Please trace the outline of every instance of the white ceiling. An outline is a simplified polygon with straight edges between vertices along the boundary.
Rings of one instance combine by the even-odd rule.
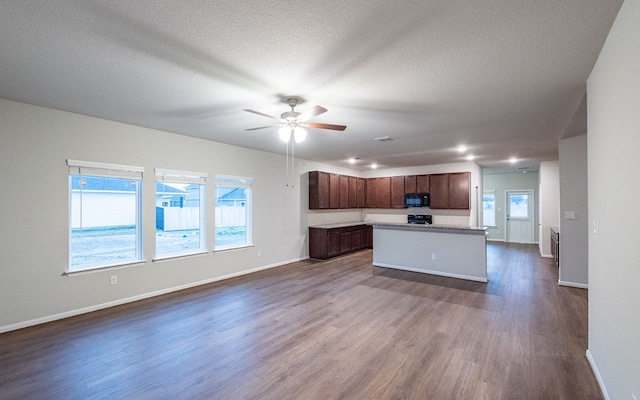
[[[296,157],[343,166],[349,156],[363,159],[353,167],[364,169],[373,161],[386,168],[465,161],[455,148],[464,143],[480,165],[495,170],[509,165],[507,158],[518,157],[518,166],[536,166],[541,161],[557,159],[557,140],[582,132],[586,126],[585,83],[623,0],[422,0],[394,2],[378,0],[270,1],[175,1],[3,0],[0,4],[0,97],[7,99],[278,153],[285,153],[285,145],[278,140],[276,128],[249,132],[243,129],[271,124],[272,120],[242,111],[245,107],[276,115],[288,110],[282,99],[295,94],[306,101],[296,109],[301,112],[317,104],[330,110],[312,121],[348,125],[346,131],[310,130],[307,140],[295,147]],[[382,144],[371,139],[388,135],[396,139]]]

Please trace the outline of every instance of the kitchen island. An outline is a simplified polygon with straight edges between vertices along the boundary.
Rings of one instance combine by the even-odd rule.
[[[487,282],[486,228],[439,225],[373,223],[373,266],[392,268],[483,282]]]

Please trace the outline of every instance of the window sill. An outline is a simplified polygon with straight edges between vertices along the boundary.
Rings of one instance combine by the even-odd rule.
[[[247,244],[243,245],[235,246],[224,247],[214,248],[213,253],[230,251],[235,250],[240,250],[255,247],[255,245],[253,244]]]
[[[177,254],[167,255],[169,256],[160,257],[152,259],[152,262],[164,262],[182,258],[187,258],[200,256],[208,254],[208,252],[206,251],[197,251],[199,252],[194,252]]]
[[[146,260],[138,260],[134,261],[121,264],[110,265],[93,267],[87,268],[80,270],[66,271],[62,274],[65,276],[77,276],[102,272],[109,270],[115,270],[136,267],[141,266],[146,263]]]

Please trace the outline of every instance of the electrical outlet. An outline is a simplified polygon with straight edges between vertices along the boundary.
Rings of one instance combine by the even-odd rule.
[[[112,285],[116,285],[118,283],[117,276],[118,275],[115,275],[110,277],[110,284]]]
[[[436,260],[436,253],[432,253],[431,258],[432,260]]]
[[[261,250],[258,250],[257,252],[257,256],[260,257],[261,255]]]
[[[597,219],[594,219],[593,222],[593,233],[596,235],[598,235],[599,231],[599,224]]]

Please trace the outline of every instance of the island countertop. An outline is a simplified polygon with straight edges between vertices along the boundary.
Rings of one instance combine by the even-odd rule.
[[[486,235],[487,231],[487,227],[474,227],[458,225],[432,224],[387,223],[368,223],[375,227],[379,227],[385,229],[398,229],[405,230],[426,231],[430,231],[444,233],[469,234]]]

